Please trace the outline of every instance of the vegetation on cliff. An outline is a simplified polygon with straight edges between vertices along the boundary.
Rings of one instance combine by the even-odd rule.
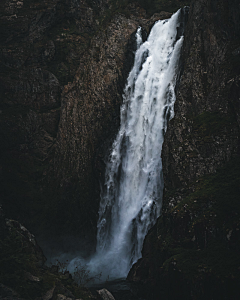
[[[143,260],[129,273],[129,278],[143,281],[149,286],[152,299],[159,299],[160,294],[167,299],[175,299],[180,292],[183,299],[228,299],[238,299],[238,285],[240,278],[239,268],[240,264],[239,252],[240,246],[240,206],[239,202],[240,184],[240,162],[238,158],[232,160],[214,174],[204,176],[200,178],[192,185],[180,192],[173,191],[165,196],[170,201],[163,207],[163,213],[155,226],[148,234],[143,250]],[[158,282],[162,283],[162,289],[157,288]],[[175,290],[171,290],[171,285],[175,285]]]
[[[238,62],[240,42],[239,1],[219,1],[211,0],[205,1],[199,0],[191,3],[182,56],[182,75],[179,83],[175,108],[175,116],[169,124],[163,147],[162,157],[165,188],[164,193],[162,215],[155,226],[146,237],[143,252],[143,258],[135,264],[129,274],[129,279],[143,284],[146,293],[151,293],[152,299],[157,299],[161,296],[166,299],[238,299],[240,294],[238,286],[240,280],[239,263],[240,240],[239,231],[240,218],[239,195],[240,178],[239,163],[240,152],[239,143],[240,138],[239,131],[239,77],[240,71]]]

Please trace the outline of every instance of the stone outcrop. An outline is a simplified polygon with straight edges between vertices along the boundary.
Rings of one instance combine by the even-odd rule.
[[[97,291],[100,296],[103,300],[115,300],[115,299],[111,293],[106,289],[105,288]]]
[[[141,259],[134,265],[128,276],[130,280],[143,283],[151,299],[179,299],[179,294],[181,299],[239,299],[238,283],[240,278],[238,253],[240,248],[239,241],[239,220],[240,216],[239,197],[240,176],[239,161],[240,157],[239,146],[239,102],[240,58],[238,50],[240,44],[239,27],[240,12],[239,1],[229,1],[201,0],[192,2],[189,15],[182,55],[182,75],[178,88],[174,119],[169,122],[168,130],[166,134],[162,153],[164,180],[165,184],[162,215],[155,226],[148,234],[145,240]]]
[[[97,299],[83,286],[78,286],[69,273],[63,270],[63,264],[56,266],[48,267],[45,265],[46,259],[33,234],[32,234],[22,225],[18,221],[6,219],[1,211],[0,220],[0,300],[16,300],[33,299],[40,300],[63,299],[75,300],[80,298],[85,299]]]
[[[0,299],[3,300],[22,300],[24,299],[20,298],[18,294],[13,290],[7,287],[0,283]]]

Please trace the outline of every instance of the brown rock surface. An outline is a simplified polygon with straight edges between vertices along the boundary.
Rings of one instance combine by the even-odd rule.
[[[22,221],[31,230],[37,234],[60,235],[83,235],[93,241],[95,236],[100,190],[99,181],[103,181],[106,156],[117,130],[119,123],[119,110],[122,99],[123,88],[134,58],[135,43],[134,36],[136,30],[140,25],[144,27],[145,35],[156,20],[169,17],[170,13],[157,13],[147,20],[144,10],[134,4],[129,4],[127,8],[120,3],[116,4],[108,1],[76,1],[70,0],[26,1],[3,0],[0,5],[1,42],[0,47],[0,92],[1,96],[0,111],[0,142],[1,158],[0,162],[1,200],[7,216]],[[65,246],[69,243],[62,241]]]
[[[239,279],[239,222],[240,218],[239,195],[240,180],[239,157],[239,96],[240,64],[238,48],[240,44],[239,28],[240,24],[239,8],[239,1],[230,1],[201,0],[193,1],[190,9],[189,18],[186,30],[182,56],[183,71],[178,88],[174,119],[169,124],[163,147],[162,157],[165,188],[164,193],[162,214],[157,223],[148,234],[145,240],[143,250],[143,257],[133,267],[127,277],[131,280],[142,283],[148,296],[152,299],[179,299],[179,294],[181,299],[239,299],[239,293],[238,285]]]
[[[89,52],[82,56],[80,60],[80,67],[77,72],[74,82],[66,85],[62,94],[62,99],[61,116],[56,143],[53,166],[53,172],[58,179],[60,196],[64,197],[64,203],[69,202],[78,202],[79,208],[75,217],[78,227],[84,226],[82,230],[87,234],[89,221],[92,222],[92,230],[96,231],[96,223],[100,192],[99,187],[99,179],[103,180],[106,153],[109,148],[118,128],[119,120],[119,109],[122,99],[122,90],[133,60],[133,53],[135,45],[134,38],[134,34],[140,23],[138,19],[133,17],[128,19],[122,15],[116,15],[106,29],[98,33],[91,41]],[[165,13],[156,15],[150,20],[141,20],[141,24],[145,24],[147,30],[155,21],[162,16],[170,15]],[[68,190],[72,190],[71,191],[68,197]]]

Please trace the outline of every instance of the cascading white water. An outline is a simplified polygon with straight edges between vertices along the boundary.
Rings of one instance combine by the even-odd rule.
[[[105,277],[116,278],[125,277],[133,263],[140,258],[143,241],[145,236],[160,214],[163,185],[162,172],[161,152],[164,134],[166,130],[167,120],[172,118],[174,114],[173,106],[175,101],[175,90],[177,68],[183,37],[177,40],[177,28],[180,23],[180,10],[170,18],[172,19],[156,22],[152,29],[147,41],[142,44],[141,31],[140,27],[136,34],[137,48],[134,65],[129,75],[123,97],[123,104],[121,110],[121,127],[112,147],[110,159],[106,169],[106,176],[100,205],[99,214],[96,256],[88,263],[88,267],[96,272],[102,271]]]

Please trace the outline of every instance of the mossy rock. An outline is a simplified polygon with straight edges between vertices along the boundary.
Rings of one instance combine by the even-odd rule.
[[[186,193],[182,200],[160,218],[157,224],[157,235],[160,239],[157,253],[162,263],[162,274],[173,273],[178,273],[185,279],[197,295],[198,291],[193,288],[197,286],[203,289],[196,299],[206,296],[206,290],[209,289],[209,295],[213,292],[206,282],[215,282],[215,286],[219,286],[221,291],[225,290],[225,297],[226,291],[230,293],[234,299],[237,289],[237,283],[240,279],[240,259],[239,255],[240,247],[240,204],[239,200],[240,190],[240,158],[234,158],[222,168],[218,170],[215,174],[207,175],[201,178],[192,186],[186,189]],[[166,196],[174,197],[174,191]],[[233,291],[229,290],[232,285]]]
[[[1,223],[0,256],[0,281],[4,286],[12,289],[21,297],[26,300],[40,299],[52,290],[53,295],[53,299],[56,299],[58,293],[66,295],[71,295],[75,298],[90,299],[92,298],[91,294],[85,287],[81,287],[76,284],[69,273],[63,273],[58,271],[58,267],[54,268],[47,267],[43,265],[45,259],[41,250],[37,244],[33,236],[18,222],[11,220],[7,222],[7,227],[2,221]]]

